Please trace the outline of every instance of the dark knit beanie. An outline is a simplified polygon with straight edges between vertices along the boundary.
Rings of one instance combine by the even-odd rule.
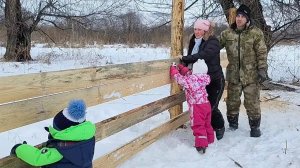
[[[61,111],[54,117],[53,122],[53,127],[58,130],[62,130],[68,128],[68,127],[77,125],[85,121],[86,119],[86,106],[84,101],[79,99],[80,100],[71,100],[69,103],[68,107]]]
[[[249,19],[250,21],[251,15],[251,11],[248,6],[247,6],[243,4],[241,5],[240,6],[237,10],[237,15],[240,14],[246,17],[248,23]]]

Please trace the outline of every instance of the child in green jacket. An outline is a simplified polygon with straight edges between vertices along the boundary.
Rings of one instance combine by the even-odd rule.
[[[48,141],[42,144],[45,144],[43,148],[39,149],[33,146],[29,145],[24,141],[23,144],[16,144],[11,150],[11,155],[15,156],[19,158],[30,165],[45,168],[92,168],[92,162],[94,153],[95,141],[95,137],[96,128],[94,124],[86,120],[86,106],[83,100],[73,100],[69,102],[68,107],[61,111],[54,117],[53,122],[53,126],[45,127],[45,128],[49,133]]]

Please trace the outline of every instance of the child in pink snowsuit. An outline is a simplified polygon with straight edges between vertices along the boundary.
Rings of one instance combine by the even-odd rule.
[[[170,67],[170,76],[179,84],[184,88],[187,102],[189,107],[191,127],[193,131],[193,135],[195,136],[195,146],[198,152],[204,153],[209,144],[214,142],[214,133],[213,129],[211,125],[211,106],[209,101],[207,97],[208,95],[206,91],[206,87],[210,82],[210,76],[206,74],[207,72],[207,66],[203,60],[199,60],[193,64],[193,69],[192,73],[187,67],[185,67],[180,63],[176,68],[176,65]]]

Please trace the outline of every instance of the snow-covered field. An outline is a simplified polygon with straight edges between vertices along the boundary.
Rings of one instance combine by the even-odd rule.
[[[8,76],[22,74],[32,73],[36,73],[48,71],[58,71],[68,69],[72,69],[97,66],[111,64],[119,64],[131,62],[139,62],[144,61],[164,59],[169,58],[170,48],[152,48],[145,45],[141,47],[131,48],[127,46],[121,45],[100,45],[88,46],[85,48],[57,48],[59,47],[48,48],[42,44],[36,44],[35,47],[32,47],[31,56],[35,60],[27,63],[11,62],[13,63],[0,62],[0,76]],[[5,53],[5,48],[0,47],[0,54],[2,57]]]
[[[241,108],[240,121],[239,129],[233,132],[227,130],[223,139],[214,143],[207,148],[207,153],[203,155],[198,154],[193,146],[193,136],[190,128],[186,129],[179,129],[159,140],[120,166],[124,168],[144,167],[159,168],[166,168],[171,167],[178,168],[189,167],[187,168],[210,167],[238,167],[237,163],[246,168],[257,167],[277,167],[281,168],[290,167],[296,168],[300,167],[300,88],[295,92],[273,91],[262,91],[261,97],[262,105],[262,120],[261,127],[263,134],[260,138],[249,138],[249,130],[250,130],[246,113],[244,108]],[[121,45],[114,45],[92,46],[85,48],[48,48],[40,44],[32,48],[32,55],[35,60],[29,63],[12,63],[0,62],[0,76],[6,76],[47,71],[52,71],[110,64],[116,64],[169,58],[170,48],[151,48],[146,46],[135,48],[131,48]],[[134,95],[88,108],[88,120],[97,122],[169,95],[169,85],[160,87]],[[300,46],[280,46],[271,50],[269,57],[269,74],[272,79],[279,81],[293,82],[293,80],[300,78]],[[169,116],[167,111],[153,117],[112,136],[104,139],[96,144],[95,159],[102,155],[115,149],[168,120]],[[31,144],[39,144],[47,139],[47,132],[42,128],[51,124],[51,119],[20,128],[0,133],[0,158],[8,155],[12,146],[24,140]],[[226,112],[225,101],[220,101],[220,108],[224,116]],[[0,55],[5,54],[5,48],[0,48]],[[279,99],[267,100],[275,96],[279,96]],[[226,129],[228,126],[226,121]],[[186,110],[186,103],[184,107]]]
[[[272,48],[268,56],[269,72],[268,70],[269,75],[274,81],[289,82],[297,82],[297,80],[299,84],[300,74],[300,47],[299,45],[297,46],[280,46]]]
[[[10,63],[4,62],[0,62],[0,76],[9,76],[21,74],[34,73],[49,71],[56,71],[68,69],[72,69],[103,65],[112,64],[118,64],[132,62],[136,62],[154,60],[165,59],[170,57],[170,48],[158,47],[154,48],[147,45],[143,45],[140,47],[129,47],[125,45],[93,45],[82,48],[60,48],[56,47],[48,48],[47,45],[41,44],[35,44],[31,51],[32,58],[35,60],[28,63],[24,63],[14,62]],[[295,45],[293,46],[280,46],[272,48],[268,57],[269,68],[268,72],[270,77],[275,81],[292,82],[300,78],[300,46]],[[5,48],[0,46],[0,55],[3,56],[5,52]],[[225,52],[224,48],[221,52]]]

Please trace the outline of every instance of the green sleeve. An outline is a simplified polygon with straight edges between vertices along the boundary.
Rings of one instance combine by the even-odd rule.
[[[64,157],[54,148],[45,148],[39,149],[30,145],[26,144],[23,144],[18,147],[17,146],[16,153],[17,157],[24,161],[25,162],[33,166],[42,166],[52,164],[62,159]]]
[[[254,48],[256,53],[258,66],[258,69],[263,69],[267,70],[267,48],[264,40],[264,36],[262,31],[258,30],[258,31],[254,44]]]

